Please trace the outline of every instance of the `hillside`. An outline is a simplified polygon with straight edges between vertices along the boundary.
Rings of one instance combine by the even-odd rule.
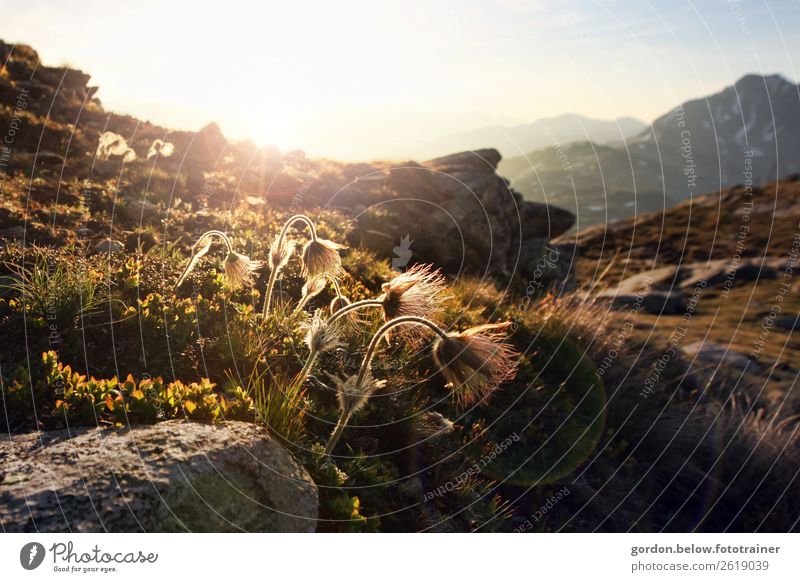
[[[598,120],[575,114],[563,114],[555,117],[539,119],[531,123],[509,126],[491,126],[447,136],[444,141],[458,145],[459,149],[469,150],[490,147],[497,149],[507,158],[513,158],[523,152],[539,150],[558,144],[564,145],[574,142],[590,141],[599,145],[621,142],[641,134],[648,126],[642,122],[629,116],[613,120]]]
[[[42,64],[33,48],[0,44],[0,132],[11,140],[3,151],[0,209],[0,431],[0,527],[8,532],[257,531],[384,532],[795,531],[798,525],[798,403],[788,381],[797,366],[779,353],[781,376],[762,390],[759,376],[736,377],[742,361],[722,361],[715,376],[657,321],[680,325],[680,312],[656,321],[658,292],[637,320],[619,303],[587,295],[592,262],[601,270],[611,261],[598,232],[568,236],[575,217],[567,211],[523,199],[496,171],[501,155],[491,148],[421,162],[350,164],[229,142],[213,122],[197,132],[171,130],[103,109],[87,73]],[[759,192],[758,225],[767,225],[770,200],[782,223],[769,256],[778,256],[790,238],[796,191],[790,183]],[[724,214],[713,196],[706,200],[691,255],[700,260],[716,223],[729,234],[737,195],[728,193]],[[637,229],[635,269],[649,269],[661,216],[651,214]],[[680,242],[665,246],[663,263],[674,262]],[[620,244],[632,224],[620,223],[615,241]]]
[[[720,92],[684,103],[655,120],[649,128],[626,140],[626,144],[607,147],[588,143],[578,144],[554,143],[544,149],[504,161],[500,169],[527,199],[551,202],[576,214],[578,229],[639,213],[669,208],[681,200],[749,180],[755,185],[800,171],[800,145],[796,129],[800,124],[800,88],[778,75],[768,76],[748,75]]]

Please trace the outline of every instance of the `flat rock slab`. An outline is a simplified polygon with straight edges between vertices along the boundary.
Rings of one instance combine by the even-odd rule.
[[[0,524],[6,532],[128,532],[233,531],[314,532],[319,509],[317,487],[303,467],[260,426],[236,421],[215,425],[170,421],[153,425],[116,429],[83,428],[0,437]]]

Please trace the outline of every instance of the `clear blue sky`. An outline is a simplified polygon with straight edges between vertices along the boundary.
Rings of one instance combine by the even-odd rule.
[[[779,73],[796,82],[800,49],[800,3],[793,1],[659,0],[554,1],[534,0],[287,1],[277,2],[157,2],[33,1],[0,0],[0,39],[33,44],[46,64],[70,64],[92,73],[105,106],[167,125],[193,129],[215,119],[232,138],[249,137],[259,143],[275,143],[284,149],[300,147],[314,154],[350,159],[409,152],[421,144],[453,132],[490,124],[529,121],[570,111],[601,119],[629,115],[649,121],[686,99],[715,92],[749,72]]]

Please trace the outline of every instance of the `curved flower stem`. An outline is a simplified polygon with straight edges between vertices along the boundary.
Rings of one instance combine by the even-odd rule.
[[[382,301],[377,299],[367,299],[365,300],[357,301],[340,309],[326,319],[326,325],[330,325],[343,316],[348,313],[365,307],[375,306],[375,307],[384,305]]]
[[[225,245],[229,254],[234,250],[230,239],[226,233],[218,230],[210,230],[202,234],[197,240],[192,247],[192,252],[190,259],[174,287],[176,290],[183,282],[196,265],[200,257],[197,257],[198,249],[203,241],[213,236],[219,237]],[[208,246],[202,251],[201,256],[205,254],[208,250]]]
[[[278,246],[280,247],[283,243],[290,227],[296,222],[303,222],[310,230],[312,240],[317,240],[317,234],[316,227],[311,219],[304,215],[298,214],[289,218],[284,224],[278,238]],[[270,274],[263,307],[262,312],[262,317],[266,318],[271,306],[271,300],[274,288],[280,269],[275,268]]]
[[[360,385],[365,379],[380,341],[385,334],[393,328],[398,326],[407,324],[423,326],[428,328],[441,337],[447,339],[447,333],[438,326],[426,318],[415,316],[402,316],[389,321],[382,326],[378,330],[372,338],[369,344],[360,368],[356,382]]]
[[[398,326],[407,324],[425,326],[441,337],[446,338],[447,334],[444,330],[429,320],[422,317],[414,316],[402,316],[385,323],[374,335],[369,344],[358,374],[356,381],[356,385],[361,385],[365,380],[371,365],[372,360],[382,337],[393,328]],[[351,414],[341,415],[325,448],[325,454],[330,455],[337,443],[349,421]]]
[[[336,293],[337,299],[341,299],[342,297],[341,289],[339,285],[338,280],[332,275],[328,273],[324,275],[332,284]]]
[[[313,296],[306,295],[301,298],[301,299],[294,311],[294,313],[299,313],[305,307],[308,302]]]
[[[329,456],[335,447],[349,421],[350,415],[340,417],[326,445],[324,452],[326,456]]]
[[[295,383],[300,385],[304,382],[310,371],[318,355],[318,351],[311,351],[308,356],[306,361],[303,367],[300,371],[295,378]]]
[[[229,253],[233,251],[233,246],[231,241],[228,235],[222,231],[216,230],[210,230],[203,234],[198,241],[201,240],[207,236],[218,236],[224,243]]]

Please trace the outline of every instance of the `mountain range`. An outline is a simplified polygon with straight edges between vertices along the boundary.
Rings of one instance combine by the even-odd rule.
[[[510,126],[493,125],[459,133],[448,136],[445,141],[460,150],[475,150],[487,147],[494,147],[505,157],[510,157],[560,144],[584,141],[589,141],[599,144],[618,143],[641,133],[648,128],[645,123],[632,117],[623,117],[613,120],[601,120],[570,113],[566,113],[555,117],[543,118],[529,123]]]
[[[683,103],[655,120],[651,126],[619,143],[605,144],[595,140],[567,143],[557,143],[501,162],[499,171],[510,179],[513,187],[529,199],[551,203],[577,214],[576,228],[582,228],[638,213],[662,210],[692,196],[738,184],[758,184],[800,171],[800,87],[778,75],[745,75],[733,85],[715,94]]]

